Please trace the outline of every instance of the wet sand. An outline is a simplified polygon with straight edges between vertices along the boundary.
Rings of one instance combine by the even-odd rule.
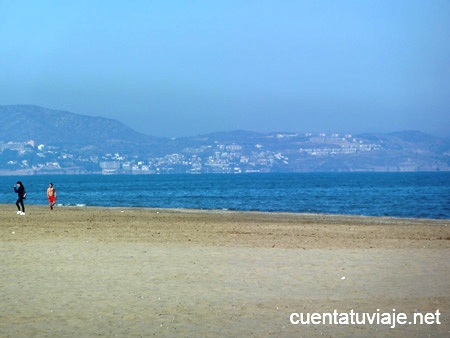
[[[275,213],[117,208],[58,208],[52,212],[41,206],[27,206],[26,216],[16,215],[15,205],[0,205],[0,337],[114,337],[387,337],[450,337],[450,221]],[[290,324],[290,313],[334,312],[335,308],[339,312],[380,312],[429,313],[440,311],[440,324],[403,325],[392,328],[388,325],[372,325]]]

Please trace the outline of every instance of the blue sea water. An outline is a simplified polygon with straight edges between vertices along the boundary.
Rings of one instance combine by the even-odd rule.
[[[0,204],[15,203],[16,195],[13,190],[14,183],[18,180],[22,181],[27,191],[26,204],[47,204],[46,191],[49,182],[53,182],[58,193],[58,204],[85,206],[181,208],[267,211],[358,215],[450,219],[450,172],[420,173],[304,173],[286,174],[192,175],[128,175],[106,176],[99,175],[0,177]]]

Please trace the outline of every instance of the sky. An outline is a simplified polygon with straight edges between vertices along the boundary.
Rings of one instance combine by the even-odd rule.
[[[220,131],[243,130],[262,132],[325,132],[352,133],[418,130],[438,136],[450,137],[450,0],[301,1],[277,0],[157,1],[82,1],[40,1],[0,0],[0,105],[30,104],[82,114],[116,119],[138,131],[155,136],[173,137],[190,136]]]

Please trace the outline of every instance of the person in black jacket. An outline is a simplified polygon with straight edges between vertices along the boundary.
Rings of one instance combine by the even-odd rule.
[[[18,194],[18,198],[16,202],[16,205],[18,209],[17,215],[25,215],[25,209],[24,202],[23,202],[26,196],[26,193],[25,188],[21,181],[18,181],[14,187],[14,191]],[[22,209],[21,211],[20,207],[21,205]]]

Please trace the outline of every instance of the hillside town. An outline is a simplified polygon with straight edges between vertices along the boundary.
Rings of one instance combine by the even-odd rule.
[[[48,174],[160,174],[183,173],[191,174],[214,173],[223,173],[227,174],[314,171],[433,171],[437,170],[446,171],[450,170],[448,162],[428,163],[412,158],[400,159],[395,163],[386,159],[383,164],[373,160],[378,153],[389,154],[382,144],[355,137],[350,134],[342,135],[335,133],[329,135],[325,133],[315,134],[298,134],[278,133],[267,136],[266,142],[241,144],[236,142],[222,142],[208,139],[193,147],[188,142],[176,152],[168,153],[161,156],[144,155],[142,156],[132,155],[122,152],[100,154],[84,153],[80,151],[70,151],[54,145],[37,144],[32,140],[24,142],[0,141],[0,175],[20,174],[25,175]]]

